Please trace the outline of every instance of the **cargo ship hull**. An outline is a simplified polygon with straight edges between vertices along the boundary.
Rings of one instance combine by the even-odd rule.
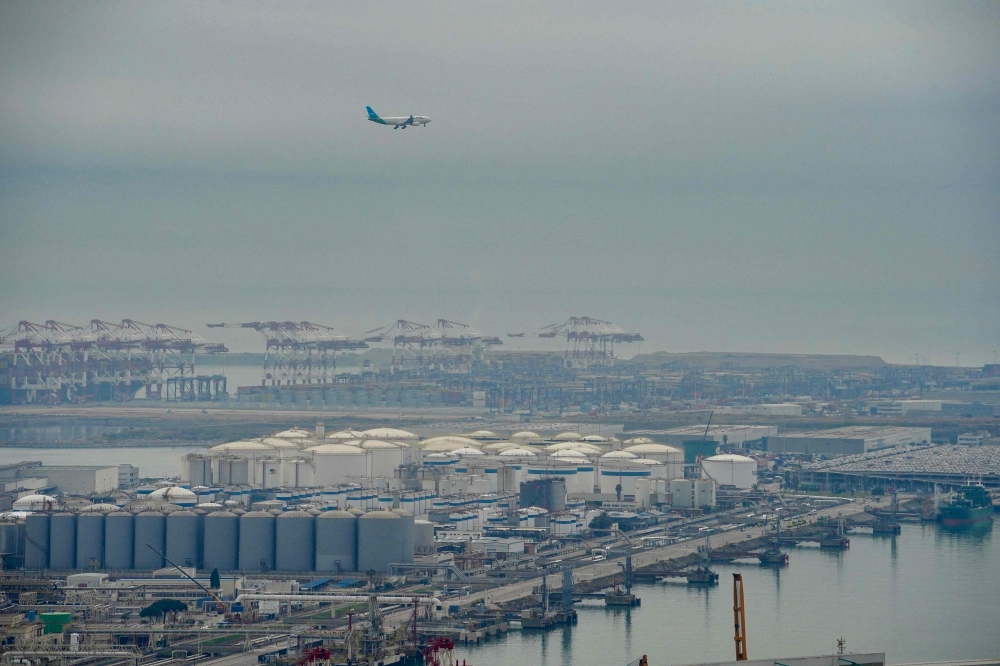
[[[983,507],[941,508],[940,519],[942,525],[949,526],[961,526],[970,525],[989,520],[992,520],[992,506]]]

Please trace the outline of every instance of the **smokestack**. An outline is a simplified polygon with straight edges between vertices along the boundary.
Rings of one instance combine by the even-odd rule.
[[[325,435],[325,426],[323,421],[318,421],[316,424],[315,432],[318,437],[321,437]]]

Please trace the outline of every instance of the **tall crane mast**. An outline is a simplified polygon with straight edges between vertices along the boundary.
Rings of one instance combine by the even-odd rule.
[[[747,660],[747,651],[745,629],[745,602],[742,575],[738,573],[733,573],[734,583],[733,590],[734,604],[733,608],[734,612],[734,620],[735,632],[734,636],[736,656],[736,661],[743,661]]]

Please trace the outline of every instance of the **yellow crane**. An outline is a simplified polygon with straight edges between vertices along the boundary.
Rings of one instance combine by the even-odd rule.
[[[743,661],[747,660],[747,651],[745,629],[745,602],[742,575],[738,573],[734,573],[734,584],[733,588],[734,604],[735,633],[734,637],[736,654],[736,661]]]

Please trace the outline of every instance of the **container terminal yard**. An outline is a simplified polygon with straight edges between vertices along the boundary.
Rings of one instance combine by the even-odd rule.
[[[821,460],[809,453],[766,452],[773,429],[702,425],[700,439],[692,428],[597,435],[548,429],[450,431],[440,423],[426,435],[394,427],[331,431],[317,424],[209,446],[180,459],[181,478],[144,481],[130,463],[109,467],[9,463],[0,469],[10,503],[0,522],[5,662],[118,664],[208,661],[222,665],[260,661],[344,663],[443,663],[455,646],[488,641],[508,631],[541,631],[578,622],[577,603],[641,609],[643,582],[674,579],[694,587],[729,585],[719,568],[742,565],[795,567],[795,548],[802,543],[847,553],[853,532],[897,533],[899,522],[974,510],[964,491],[975,485],[989,500],[989,521],[1000,468],[995,446],[933,446],[924,428],[860,431],[892,443],[865,453]]]

